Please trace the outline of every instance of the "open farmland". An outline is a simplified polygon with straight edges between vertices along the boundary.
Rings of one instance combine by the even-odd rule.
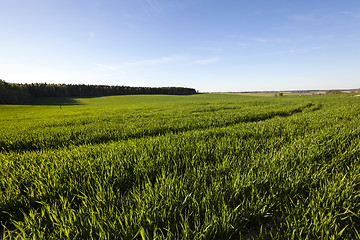
[[[0,208],[1,236],[5,239],[11,238],[24,239],[193,239],[306,239],[360,239],[360,99],[346,95],[263,97],[219,94],[199,94],[190,96],[118,96],[94,98],[55,98],[37,101],[34,105],[0,105]]]

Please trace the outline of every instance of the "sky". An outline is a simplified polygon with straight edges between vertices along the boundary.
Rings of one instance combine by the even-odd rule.
[[[345,89],[360,88],[360,0],[209,0],[0,0],[0,79],[14,83],[45,83],[90,84],[153,87],[162,87],[173,86],[194,88],[201,92],[223,92],[279,90],[332,89]]]

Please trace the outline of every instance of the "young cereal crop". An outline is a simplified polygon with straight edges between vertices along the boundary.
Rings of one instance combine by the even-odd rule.
[[[36,105],[0,105],[0,234],[2,239],[257,239],[360,239],[360,99],[346,95],[328,96],[285,96],[280,98],[214,94],[200,94],[191,96],[120,96],[96,98],[73,99],[74,105],[48,105],[41,101]]]

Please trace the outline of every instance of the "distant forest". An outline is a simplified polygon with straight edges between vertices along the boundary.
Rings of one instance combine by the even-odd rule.
[[[40,83],[24,84],[8,83],[0,79],[0,104],[23,104],[30,103],[32,99],[42,97],[91,97],[115,95],[128,95],[151,94],[178,95],[184,95],[197,94],[196,90],[192,88],[174,87],[140,87],[118,86],[96,85],[88,85],[80,84],[82,85],[64,84],[52,84]]]

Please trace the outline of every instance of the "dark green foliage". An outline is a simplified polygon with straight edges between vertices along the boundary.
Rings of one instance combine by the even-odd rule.
[[[32,97],[28,90],[26,86],[23,85],[6,83],[6,82],[0,79],[0,104],[22,104],[27,103],[31,101]]]
[[[10,84],[0,79],[0,104],[19,104],[30,103],[31,98],[50,97],[94,97],[116,95],[127,95],[150,94],[180,95],[188,95],[197,93],[195,89],[179,87],[138,87],[118,86],[96,85],[76,85],[36,83],[30,84]]]
[[[196,94],[196,90],[191,88],[171,87],[161,87],[157,88],[143,87],[113,86],[99,85],[76,85],[54,84],[48,84],[25,84],[25,86],[34,97],[93,97],[98,96],[121,95],[151,94],[160,94],[179,95],[183,95]]]

